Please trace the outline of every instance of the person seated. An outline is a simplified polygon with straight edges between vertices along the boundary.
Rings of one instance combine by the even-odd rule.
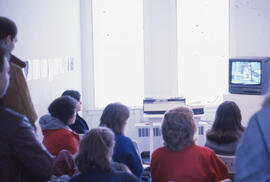
[[[192,110],[186,107],[178,107],[173,109],[166,112],[163,119],[162,126],[162,134],[165,146],[159,148],[154,151],[152,155],[150,167],[151,171],[152,180],[155,182],[175,181],[194,182],[214,182],[220,181],[229,177],[227,169],[225,165],[216,155],[212,150],[205,147],[198,146],[194,144],[194,139],[193,139],[196,128],[194,123]]]
[[[124,135],[124,131],[127,121],[129,117],[129,111],[128,107],[119,103],[113,103],[106,106],[101,116],[100,121],[100,126],[105,126],[113,130],[113,131],[115,135],[115,144],[113,156],[113,161],[120,162],[128,166],[128,167],[134,175],[135,175],[139,178],[141,177],[144,170],[142,164],[142,162],[131,139],[128,137]]]
[[[10,109],[1,107],[0,110],[0,121],[1,125],[0,130],[0,179],[1,182],[12,182],[16,181],[25,182],[34,182],[45,181],[49,179],[52,174],[52,157],[42,144],[38,140],[35,135],[34,129],[27,117]],[[3,98],[5,95],[9,85],[9,53],[5,49],[0,46],[0,98]]]
[[[50,114],[45,115],[40,118],[39,122],[42,132],[44,136],[43,143],[51,154],[56,155],[62,150],[65,149],[69,151],[73,154],[77,153],[80,138],[78,134],[72,131],[69,127],[69,125],[75,123],[76,114],[76,110],[77,104],[76,100],[69,96],[63,96],[54,100],[49,106],[48,110]]]
[[[77,111],[75,123],[68,126],[71,128],[71,129],[79,134],[84,134],[88,132],[89,130],[88,126],[85,120],[80,116],[79,116],[78,112],[81,111],[81,106],[82,102],[80,100],[81,96],[79,92],[75,90],[67,90],[63,92],[62,96],[68,95],[69,96],[73,97],[77,102],[77,106],[76,113]]]
[[[80,144],[78,154],[75,159],[75,163],[76,163],[80,172],[77,175],[73,176],[70,182],[130,182],[138,182],[138,179],[133,175],[127,172],[115,170],[111,162],[112,158],[114,143],[114,136],[113,132],[109,129],[104,127],[100,127],[98,128],[94,128],[89,131],[83,138]]]
[[[215,151],[216,154],[225,155],[235,155],[236,149],[244,130],[244,128],[241,123],[241,113],[239,108],[235,102],[231,101],[226,101],[219,105],[219,106],[216,112],[215,120],[213,125],[211,129],[207,132],[206,137],[206,142],[205,146],[210,148]]]

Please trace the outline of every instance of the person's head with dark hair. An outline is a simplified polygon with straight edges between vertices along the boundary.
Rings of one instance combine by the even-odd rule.
[[[62,121],[64,124],[69,125],[74,123],[76,118],[76,111],[77,101],[73,98],[69,96],[61,96],[53,101],[49,106],[48,110],[51,115],[52,116]]]
[[[8,51],[4,48],[1,45],[0,48],[0,98],[1,98],[5,95],[9,85],[10,76],[9,73],[10,68],[9,63],[10,56]]]
[[[77,101],[77,112],[81,111],[81,104],[82,104],[80,100],[81,99],[81,95],[78,91],[74,90],[65,90],[62,94],[62,96],[67,96],[65,95],[70,96],[73,98]]]
[[[75,160],[76,163],[78,167],[80,172],[86,172],[94,166],[105,172],[107,171],[111,171],[112,170],[111,166],[111,162],[114,144],[114,136],[113,132],[109,129],[104,127],[97,127],[99,128],[94,128],[89,131],[83,138],[80,143],[79,150],[78,154]]]
[[[80,101],[81,95],[78,91],[74,90],[66,90],[62,93],[62,97],[63,96],[67,95],[72,97],[78,101]]]
[[[128,107],[120,103],[112,103],[108,105],[107,105],[104,110],[100,119],[100,126],[105,126],[112,129],[116,134],[124,134],[124,130],[127,120],[129,117],[129,111]]]
[[[194,144],[194,139],[193,139],[196,129],[195,124],[193,118],[193,113],[191,109],[186,107],[177,107],[166,112],[164,116],[161,129],[162,129],[162,133],[164,142],[164,145],[169,149],[173,151],[178,151],[182,150],[185,146],[189,145]]]
[[[3,46],[9,50],[11,53],[15,46],[15,44],[17,41],[17,28],[15,23],[10,19],[6,17],[0,16],[0,45]]]
[[[235,102],[231,101],[226,101],[222,103],[221,103],[217,109],[214,123],[211,129],[207,134],[207,137],[215,141],[219,138],[223,140],[222,142],[226,143],[231,142],[238,139],[239,131],[244,131],[244,128],[241,123],[242,118],[240,109],[239,108]],[[218,138],[215,137],[219,136],[218,137]],[[226,137],[223,136],[228,136]],[[221,142],[220,140],[219,143]]]

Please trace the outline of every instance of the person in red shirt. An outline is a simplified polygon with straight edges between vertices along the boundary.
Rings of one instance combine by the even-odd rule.
[[[77,101],[73,98],[69,96],[63,96],[54,100],[50,105],[48,109],[50,114],[45,115],[40,118],[39,122],[42,132],[44,136],[43,143],[47,149],[51,154],[56,155],[63,149],[67,150],[74,154],[78,151],[78,147],[80,139],[79,135],[71,130],[69,127],[69,125],[74,123],[76,118],[76,113]]]
[[[193,120],[193,115],[192,110],[186,107],[177,107],[165,113],[162,125],[162,133],[165,146],[159,148],[153,152],[151,160],[151,173],[153,182],[166,182],[170,181],[181,182],[215,182],[223,180],[229,178],[227,167],[225,165],[215,154],[212,150],[205,147],[201,147],[194,144],[194,139],[193,139],[196,128],[195,124]]]

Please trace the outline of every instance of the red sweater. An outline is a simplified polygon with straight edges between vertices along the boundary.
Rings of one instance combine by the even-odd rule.
[[[163,147],[159,148],[153,152],[151,162],[151,173],[153,182],[166,182],[170,181],[181,182],[216,182],[225,179],[229,178],[227,167],[225,165],[215,154],[211,149],[206,148],[195,145],[187,146],[182,150],[176,152],[170,151],[167,147]]]
[[[43,141],[43,143],[47,149],[51,154],[56,155],[62,150],[65,149],[69,151],[73,154],[74,154],[78,151],[78,147],[80,139],[79,135],[73,132],[63,128],[58,129],[54,130],[48,129],[43,129],[42,131],[44,136]]]

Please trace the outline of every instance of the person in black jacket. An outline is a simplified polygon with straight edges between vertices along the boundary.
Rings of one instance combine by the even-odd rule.
[[[52,157],[47,151],[43,145],[37,140],[34,129],[27,117],[14,111],[10,109],[1,107],[0,110],[0,121],[1,125],[0,130],[0,182],[42,182],[50,179],[52,172]],[[0,99],[5,95],[9,85],[9,54],[7,50],[0,46]]]
[[[80,100],[81,96],[79,92],[75,90],[67,90],[63,92],[62,96],[66,96],[65,95],[73,97],[77,102],[77,112],[76,119],[74,124],[68,126],[72,129],[72,130],[79,134],[84,134],[88,132],[89,130],[88,126],[86,122],[83,118],[79,116],[78,112],[81,111],[81,106],[82,102]]]

